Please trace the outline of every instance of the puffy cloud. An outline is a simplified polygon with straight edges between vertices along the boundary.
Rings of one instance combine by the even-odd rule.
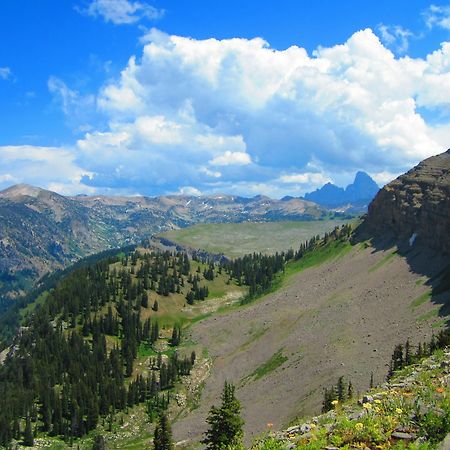
[[[226,152],[216,157],[208,163],[212,165],[218,166],[239,165],[244,165],[251,164],[251,159],[248,153],[242,152],[236,152],[226,151]]]
[[[83,176],[89,175],[89,172],[81,168],[76,164],[74,153],[69,149],[60,148],[27,146],[0,146],[0,166],[5,173],[0,175],[0,187],[4,188],[10,185],[23,182],[36,185],[70,195],[81,191],[86,192],[92,191],[85,186],[81,186],[80,182]]]
[[[164,14],[164,10],[156,8],[155,7],[144,2],[125,0],[93,0],[86,9],[79,11],[94,17],[102,17],[106,22],[110,22],[117,25],[126,24],[133,24],[138,22],[143,19],[148,19],[153,20],[161,18]]]
[[[181,195],[192,196],[200,196],[202,195],[201,191],[194,187],[190,186],[184,186],[182,187],[181,187],[177,193],[177,194]]]
[[[281,183],[288,184],[297,184],[306,185],[310,187],[320,186],[332,180],[330,178],[321,173],[295,173],[297,174],[282,175],[279,180]]]
[[[450,124],[442,119],[438,125],[428,120],[430,115],[448,110],[450,102],[450,43],[446,43],[425,58],[398,57],[382,43],[371,29],[357,31],[345,43],[327,48],[321,47],[310,55],[302,48],[293,46],[285,50],[274,50],[263,39],[195,39],[169,35],[153,30],[144,37],[142,55],[131,57],[118,78],[107,82],[95,97],[89,97],[89,107],[100,112],[107,126],[87,133],[69,150],[74,165],[82,169],[81,182],[90,189],[126,191],[154,194],[173,192],[190,187],[205,193],[229,192],[238,194],[299,195],[332,179],[342,185],[352,182],[355,170],[366,170],[381,183],[408,169],[422,159],[442,151],[448,147]],[[74,110],[83,97],[55,78],[48,86],[67,110]],[[16,172],[5,169],[6,173],[16,176]]]
[[[12,72],[10,68],[8,67],[0,67],[0,79],[7,80],[12,76]]]

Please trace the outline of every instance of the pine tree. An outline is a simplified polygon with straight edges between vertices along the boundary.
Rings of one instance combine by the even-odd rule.
[[[348,384],[347,397],[350,401],[353,397],[354,390],[351,382],[350,380]]]
[[[405,365],[409,365],[412,363],[412,359],[410,343],[409,338],[406,342],[405,347],[405,359],[404,361]]]
[[[97,435],[95,437],[93,445],[92,450],[108,450],[105,439],[104,438],[102,435]]]
[[[24,432],[23,444],[26,446],[32,447],[34,444],[34,438],[31,423],[30,417],[28,415],[26,419],[26,424]]]
[[[172,450],[174,446],[173,447],[171,427],[167,417],[164,413],[160,417],[157,425],[154,432],[154,450]]]
[[[346,399],[346,391],[343,376],[341,376],[340,378],[339,376],[338,382],[336,387],[338,400],[341,402],[345,401]]]
[[[244,423],[240,415],[241,408],[240,403],[235,396],[235,388],[233,384],[226,382],[222,393],[222,403],[221,407],[217,407],[213,406],[210,410],[207,420],[209,427],[205,437],[201,442],[207,446],[207,449],[214,450],[218,450],[227,447],[239,446],[242,439],[243,433],[242,428]]]

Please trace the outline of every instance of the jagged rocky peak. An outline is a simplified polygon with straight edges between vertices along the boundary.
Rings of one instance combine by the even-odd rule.
[[[365,225],[370,232],[376,235],[392,235],[398,239],[408,241],[412,245],[419,243],[450,254],[450,149],[446,152],[426,159],[405,174],[399,177],[381,189],[369,207]]]
[[[337,186],[329,182],[319,189],[313,192],[305,194],[305,199],[315,202],[319,204],[331,207],[335,207],[347,204],[363,204],[367,205],[375,196],[379,189],[377,183],[366,173],[358,170],[353,183],[348,185],[345,189]]]

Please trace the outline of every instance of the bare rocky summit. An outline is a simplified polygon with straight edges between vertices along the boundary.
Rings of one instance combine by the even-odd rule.
[[[381,189],[369,207],[365,226],[367,231],[376,235],[392,235],[397,239],[409,242],[409,246],[416,242],[450,254],[450,149],[444,153],[428,158]]]

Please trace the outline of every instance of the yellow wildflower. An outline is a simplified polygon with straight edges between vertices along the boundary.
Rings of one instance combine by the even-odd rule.
[[[368,409],[366,410],[370,410],[372,409],[372,405],[369,403],[367,402],[362,404],[363,408]]]
[[[334,406],[335,406],[340,402],[338,400],[334,400],[330,403]]]
[[[383,403],[380,401],[382,400],[377,399],[376,400],[375,398],[374,403],[379,404]]]
[[[361,422],[359,422],[355,424],[355,428],[358,430],[362,430],[364,426]]]
[[[402,414],[403,412],[404,411],[400,408],[396,408],[396,413],[398,414]]]

